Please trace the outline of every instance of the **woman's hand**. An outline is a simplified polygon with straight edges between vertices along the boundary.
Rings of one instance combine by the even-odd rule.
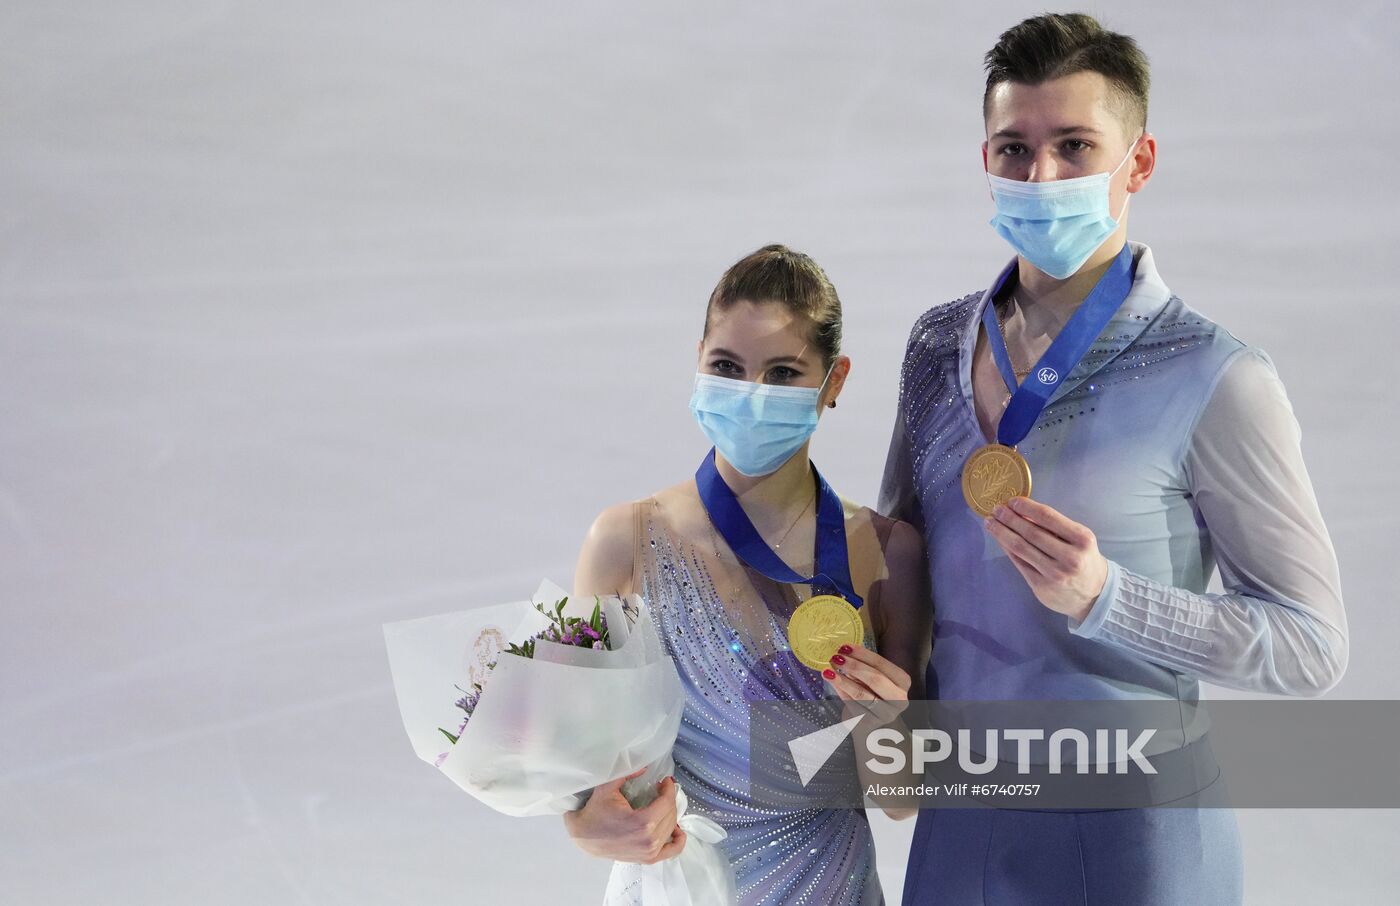
[[[856,713],[868,713],[881,725],[891,722],[907,709],[911,678],[906,671],[890,660],[863,646],[843,645],[831,659],[831,666],[823,671],[823,676],[841,698],[848,703],[846,711]]]
[[[822,675],[844,701],[843,720],[857,715],[872,718],[873,722],[862,720],[853,730],[853,736],[857,741],[857,751],[868,750],[868,744],[861,741],[877,728],[884,727],[896,721],[909,706],[908,694],[911,684],[911,676],[895,663],[863,646],[843,645],[831,659],[832,665]],[[873,801],[893,820],[904,820],[917,814],[917,807],[886,805],[877,798]],[[858,756],[856,765],[863,789],[876,780],[889,781],[888,777],[872,778]]]
[[[673,777],[667,777],[658,783],[658,794],[652,803],[635,810],[620,790],[624,782],[645,773],[646,767],[631,774],[597,786],[583,807],[562,815],[570,838],[585,852],[596,857],[617,861],[650,864],[674,857],[682,851],[686,842],[686,834],[677,824],[676,785]]]
[[[995,509],[993,515],[986,518],[985,525],[1027,582],[1038,600],[1048,608],[1082,622],[1101,593],[1108,574],[1108,562],[1098,549],[1095,534],[1085,526],[1070,519],[1051,507],[1019,495]]]

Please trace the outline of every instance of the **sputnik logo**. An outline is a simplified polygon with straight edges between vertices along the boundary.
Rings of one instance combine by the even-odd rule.
[[[1031,772],[1029,743],[1047,739],[1043,728],[985,729],[985,746],[975,753],[972,746],[972,732],[966,728],[956,729],[957,747],[952,732],[939,728],[917,728],[910,731],[915,742],[913,757],[915,770],[922,772],[930,762],[942,762],[955,755],[960,769],[970,774],[986,774],[997,768],[1000,737],[1017,746],[1016,770],[1022,775]],[[1146,774],[1157,774],[1157,770],[1144,755],[1144,748],[1157,732],[1156,728],[1143,729],[1133,741],[1129,741],[1129,730],[1096,728],[1094,773],[1128,773],[1130,763]],[[788,744],[803,787],[807,785],[851,732],[863,716],[858,716],[793,739]],[[872,732],[866,741],[875,759],[865,763],[875,773],[890,774],[904,771],[906,755],[897,745],[903,734],[892,728],[880,728]],[[1048,742],[1050,754],[1047,770],[1051,774],[1061,773],[1064,763],[1061,745],[1072,742],[1075,753],[1074,770],[1080,774],[1090,773],[1090,742],[1086,732],[1075,728],[1061,728],[1050,734]],[[1112,742],[1115,738],[1118,757],[1112,758]]]
[[[863,717],[858,715],[847,720],[821,729],[789,741],[788,745],[798,772],[801,783],[805,787],[816,774],[826,763]]]

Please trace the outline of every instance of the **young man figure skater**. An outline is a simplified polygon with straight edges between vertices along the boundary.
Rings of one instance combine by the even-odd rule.
[[[983,159],[996,213],[992,224],[1017,254],[986,290],[928,310],[912,330],[901,377],[900,402],[881,494],[880,511],[918,526],[928,547],[935,627],[927,695],[948,700],[1163,700],[1188,711],[1198,702],[1198,681],[1288,695],[1319,695],[1338,683],[1347,661],[1347,632],[1336,558],[1301,455],[1299,427],[1271,360],[1170,293],[1147,246],[1126,240],[1130,205],[1151,179],[1158,158],[1155,140],[1147,130],[1148,65],[1136,43],[1083,15],[1045,15],[1010,28],[988,54]],[[1133,808],[1093,811],[924,808],[919,814],[903,895],[908,904],[1239,904],[1243,886],[1239,834],[1231,809]],[[989,456],[1034,493],[986,506],[977,483]],[[1205,593],[1217,563],[1226,593]]]

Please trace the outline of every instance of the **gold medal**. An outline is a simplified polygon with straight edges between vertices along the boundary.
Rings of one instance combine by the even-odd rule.
[[[990,516],[995,507],[1008,501],[1015,496],[1031,496],[1031,473],[1027,461],[1014,448],[995,443],[985,445],[974,451],[965,462],[962,475],[962,489],[967,505],[984,517]]]
[[[792,614],[788,627],[788,638],[793,652],[802,663],[818,672],[830,667],[830,659],[842,645],[859,645],[863,643],[865,632],[863,622],[856,608],[843,598],[833,595],[816,595],[803,602]]]

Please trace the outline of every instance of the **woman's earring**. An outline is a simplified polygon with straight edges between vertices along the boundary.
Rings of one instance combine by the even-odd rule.
[[[836,400],[832,400],[828,402],[828,407],[833,408],[837,407],[836,406]]]

